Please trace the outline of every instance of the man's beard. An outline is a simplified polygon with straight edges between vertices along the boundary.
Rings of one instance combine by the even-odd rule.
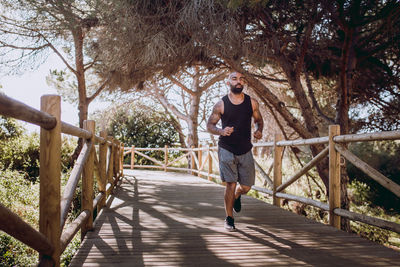
[[[231,84],[230,89],[233,94],[241,94],[243,90],[243,86],[239,87],[237,87],[232,85]]]

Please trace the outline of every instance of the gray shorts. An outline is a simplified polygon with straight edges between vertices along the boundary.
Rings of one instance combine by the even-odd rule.
[[[254,185],[255,181],[255,168],[253,156],[251,150],[245,154],[239,155],[235,155],[229,151],[223,148],[219,147],[218,150],[220,176],[223,182],[238,182],[243,185],[250,186]]]

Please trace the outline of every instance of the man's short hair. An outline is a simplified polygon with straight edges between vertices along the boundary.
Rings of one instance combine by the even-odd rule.
[[[230,80],[233,74],[238,73],[239,73],[243,75],[243,74],[237,71],[233,71],[229,74],[228,79],[229,80]]]

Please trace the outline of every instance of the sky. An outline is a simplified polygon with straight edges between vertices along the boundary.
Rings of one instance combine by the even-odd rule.
[[[22,75],[4,76],[0,76],[0,84],[2,87],[0,91],[4,92],[7,96],[26,104],[36,109],[40,110],[40,99],[42,95],[49,94],[58,94],[55,88],[50,87],[46,82],[46,77],[49,73],[49,69],[63,69],[66,67],[57,56],[53,55],[48,58],[48,60],[37,69],[32,71],[25,71]],[[78,111],[77,107],[67,102],[62,101],[61,106],[61,120],[77,127],[79,123]],[[100,108],[102,104],[93,100],[89,107],[89,113]],[[39,126],[26,123],[23,123],[25,128],[29,131],[35,131],[39,132]]]

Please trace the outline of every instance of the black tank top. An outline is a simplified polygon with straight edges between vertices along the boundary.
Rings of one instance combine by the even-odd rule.
[[[229,136],[220,136],[219,139],[218,145],[223,148],[231,152],[236,155],[244,154],[251,150],[252,146],[251,141],[251,120],[253,112],[251,102],[250,96],[244,93],[244,101],[240,104],[236,105],[232,103],[229,99],[228,95],[224,96],[222,99],[224,103],[224,112],[221,117],[222,123],[222,128],[229,127],[234,127],[233,133]]]

